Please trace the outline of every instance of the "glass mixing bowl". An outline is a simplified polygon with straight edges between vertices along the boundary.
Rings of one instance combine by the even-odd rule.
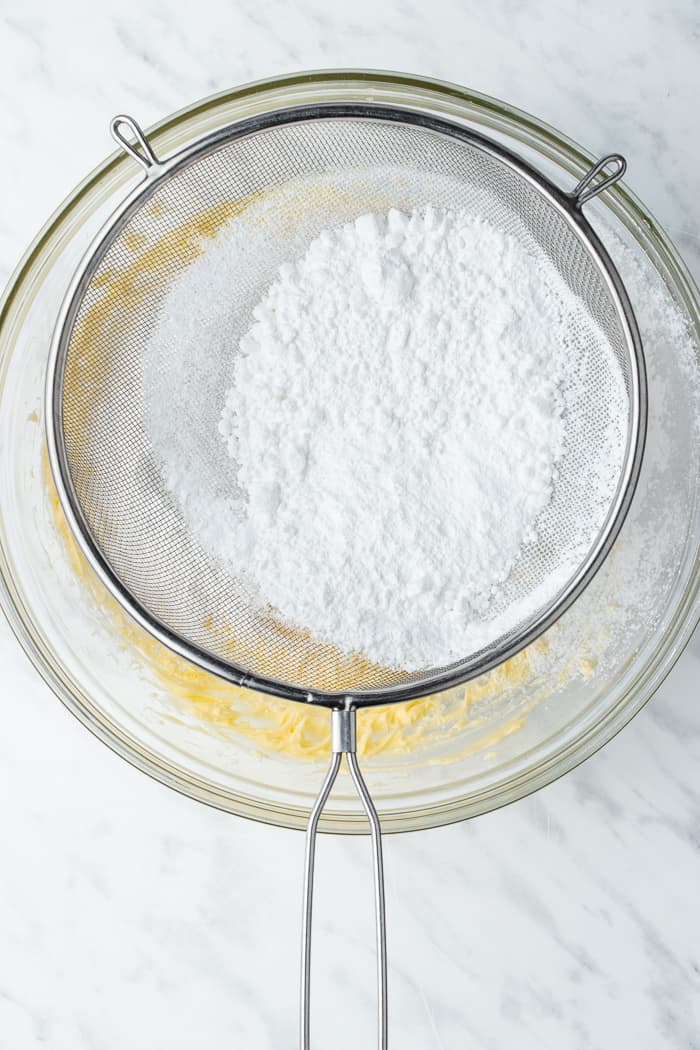
[[[620,187],[587,209],[627,281],[640,322],[650,373],[650,426],[645,463],[634,503],[617,545],[593,583],[576,604],[516,666],[516,673],[493,672],[486,680],[432,699],[430,719],[420,717],[425,708],[412,708],[387,745],[362,763],[386,832],[438,826],[489,810],[528,794],[566,772],[611,738],[648,700],[686,644],[698,619],[700,521],[697,423],[700,322],[699,295],[676,252],[641,203]],[[61,524],[46,467],[42,407],[45,364],[57,310],[72,273],[95,232],[139,177],[137,166],[121,154],[110,157],[77,188],[36,238],[6,290],[0,316],[0,438],[4,464],[0,484],[0,564],[3,606],[16,635],[41,674],[63,702],[95,734],[134,765],[184,794],[241,815],[288,827],[302,827],[322,776],[319,761],[292,757],[250,729],[257,698],[247,697],[247,732],[199,714],[197,707],[172,690],[144,640],[108,606],[97,580],[79,566]],[[572,186],[594,159],[543,123],[502,103],[455,86],[403,75],[358,71],[332,71],[279,78],[242,87],[199,103],[162,122],[149,134],[162,156],[225,123],[273,108],[323,101],[363,100],[418,108],[464,123],[514,148],[562,187]],[[366,824],[350,785],[342,781],[321,824],[324,831],[363,832]],[[675,301],[675,320],[660,337],[657,323]],[[226,709],[226,695],[217,684],[217,707]],[[643,273],[645,293],[634,292]]]

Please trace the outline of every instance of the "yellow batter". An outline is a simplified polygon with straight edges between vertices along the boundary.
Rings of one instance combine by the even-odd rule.
[[[178,657],[130,619],[106,590],[83,557],[63,515],[45,455],[44,471],[56,527],[64,542],[71,566],[95,604],[106,613],[126,643],[140,653],[173,701],[195,713],[205,724],[246,735],[262,749],[308,759],[327,758],[330,742],[330,720],[326,710],[272,698],[227,683]],[[99,376],[110,366],[108,360],[98,359],[102,342],[97,335],[105,324],[117,330],[142,295],[144,271],[165,284],[183,265],[197,257],[222,227],[249,204],[250,200],[230,202],[201,213],[196,220],[179,227],[155,244],[147,245],[135,237],[129,247],[135,258],[127,268],[104,276],[105,296],[82,318],[79,334],[81,346],[73,374],[66,374],[66,383],[79,382],[85,368],[93,381],[81,388],[85,428],[100,392]],[[525,683],[531,675],[533,655],[547,648],[546,640],[542,639],[492,672],[447,694],[361,711],[358,718],[358,752],[363,756],[406,752],[466,728],[473,705]],[[480,738],[478,749],[486,751],[524,724],[524,714]],[[73,433],[80,439],[80,421],[73,418]],[[339,679],[334,688],[344,688]]]

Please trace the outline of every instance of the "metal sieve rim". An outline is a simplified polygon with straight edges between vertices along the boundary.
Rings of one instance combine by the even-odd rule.
[[[350,699],[354,707],[386,704],[413,699],[456,686],[489,670],[519,652],[553,624],[591,582],[614,543],[629,509],[641,468],[647,425],[647,384],[642,345],[631,304],[615,266],[581,210],[584,203],[617,180],[624,173],[624,160],[616,155],[599,162],[570,193],[562,191],[522,158],[489,138],[453,122],[414,110],[378,104],[321,103],[311,106],[285,108],[238,121],[201,138],[164,161],[160,161],[132,119],[118,116],[113,122],[114,137],[145,168],[146,178],[132,191],[99,232],[83,258],[66,293],[56,324],[47,369],[45,401],[46,432],[50,464],[63,510],[84,555],[109,591],[137,622],[170,649],[213,674],[239,685],[291,700],[341,709]],[[416,125],[463,140],[502,162],[541,193],[570,225],[587,248],[617,307],[631,361],[630,426],[623,470],[608,515],[588,556],[560,593],[527,630],[478,661],[454,666],[414,681],[359,692],[305,690],[278,679],[254,675],[195,646],[150,613],[119,580],[102,553],[85,518],[71,478],[63,431],[63,383],[67,352],[83,294],[107,250],[130,219],[168,177],[237,138],[285,124],[331,117],[392,121]],[[121,134],[121,125],[127,125],[138,140],[140,152]],[[610,164],[616,165],[615,173],[595,183],[594,179]]]

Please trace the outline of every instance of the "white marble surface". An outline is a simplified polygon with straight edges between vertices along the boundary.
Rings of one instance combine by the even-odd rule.
[[[596,152],[616,147],[629,158],[629,183],[651,207],[700,277],[697,203],[700,7],[694,0],[470,2],[397,0],[242,0],[65,2],[0,3],[0,188],[0,277],[4,280],[38,227],[76,181],[108,151],[107,119],[118,110],[133,111],[145,125],[198,97],[247,80],[303,67],[364,66],[403,69],[451,79],[508,100],[555,124]],[[605,750],[562,781],[507,810],[448,829],[388,839],[387,846],[392,1045],[407,1050],[550,1050],[663,1050],[700,1048],[700,704],[698,636],[651,704]],[[192,1046],[263,1049],[295,1046],[298,927],[302,836],[238,821],[170,793],[121,762],[73,720],[38,679],[3,622],[0,627],[4,721],[0,744],[3,845],[0,859],[0,1050],[183,1050]],[[341,1049],[374,1045],[373,956],[368,841],[325,838],[321,844],[315,978],[314,1046]]]

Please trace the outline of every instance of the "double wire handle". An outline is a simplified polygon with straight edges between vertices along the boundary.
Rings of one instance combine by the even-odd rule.
[[[340,769],[343,754],[345,755],[351,776],[369,822],[372,842],[377,951],[378,1008],[378,1050],[388,1050],[386,916],[381,828],[377,812],[359,767],[356,752],[356,709],[349,704],[346,708],[333,710],[331,730],[332,756],[330,765],[309,817],[306,840],[302,933],[302,953],[300,1003],[300,1050],[310,1050],[310,991],[311,939],[315,852],[318,823]]]

